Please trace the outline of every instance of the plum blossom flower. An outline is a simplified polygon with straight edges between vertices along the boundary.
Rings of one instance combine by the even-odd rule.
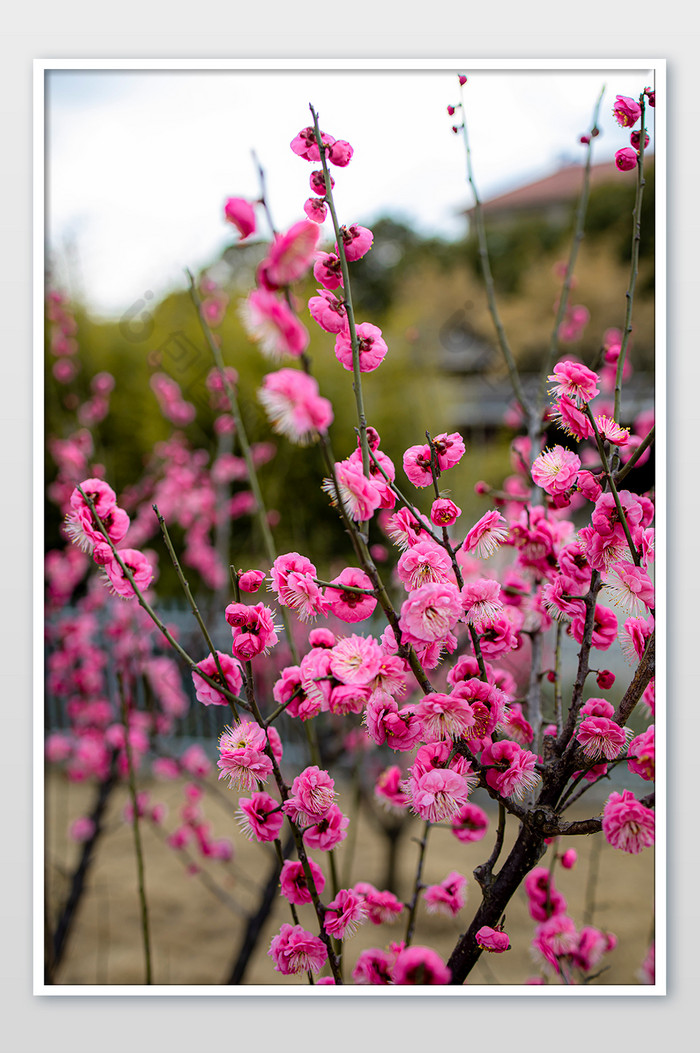
[[[369,911],[364,898],[352,889],[341,889],[327,907],[324,916],[324,929],[331,936],[340,940],[353,935],[359,926],[367,919]]]
[[[300,356],[309,344],[309,332],[284,301],[273,292],[263,288],[254,290],[241,305],[240,312],[245,329],[252,340],[259,344],[262,352],[273,361],[280,361],[285,355]]]
[[[634,125],[641,116],[641,107],[634,99],[626,96],[618,95],[616,97],[612,112],[618,124],[622,127],[630,127]]]
[[[308,885],[304,868],[301,862],[286,860],[283,866],[280,875],[281,894],[296,906],[312,902],[312,895]],[[318,894],[322,893],[325,886],[325,880],[322,870],[314,861],[309,859],[308,862],[314,886]]]
[[[654,812],[640,803],[631,791],[623,790],[622,794],[612,792],[603,809],[602,829],[606,839],[613,847],[632,854],[637,854],[655,842],[655,819]]]
[[[441,883],[428,886],[424,891],[424,900],[429,913],[441,913],[451,917],[456,916],[466,903],[467,878],[454,870]]]
[[[474,716],[469,705],[459,696],[433,692],[423,696],[415,709],[416,716],[422,721],[425,739],[430,740],[454,739],[461,736],[470,737],[475,720]]]
[[[553,915],[562,914],[567,908],[566,900],[560,892],[555,888],[550,870],[542,866],[532,869],[524,880],[524,888],[527,895],[530,915],[536,921],[543,922]]]
[[[470,788],[466,779],[451,769],[439,769],[435,768],[411,780],[410,789],[412,810],[423,819],[432,823],[450,820],[466,802]]]
[[[432,541],[423,541],[411,547],[400,557],[397,567],[397,572],[406,589],[412,591],[429,582],[447,582],[453,579],[452,563],[449,556],[443,548]]]
[[[222,652],[216,651],[216,658],[212,655],[207,656],[204,660],[198,663],[198,668],[210,678],[222,684],[221,673],[225,680],[225,686],[234,694],[238,694],[242,685],[242,677],[240,664],[237,660]],[[193,671],[192,676],[195,687],[196,699],[205,705],[228,705],[228,701],[223,694],[206,682]]]
[[[621,606],[633,616],[641,616],[646,610],[654,608],[654,587],[647,572],[643,569],[625,561],[618,561],[608,568],[603,586],[614,605]]]
[[[628,748],[628,767],[631,772],[635,773],[645,780],[652,781],[655,776],[655,726],[651,725],[646,731],[635,737],[631,741]]]
[[[615,164],[620,171],[629,171],[633,169],[637,166],[639,158],[638,152],[631,147],[626,147],[617,151],[615,155]]]
[[[303,209],[308,219],[314,223],[321,224],[326,220],[328,208],[325,201],[317,197],[310,197],[304,202]]]
[[[320,938],[312,935],[300,925],[286,923],[281,926],[279,934],[273,937],[268,954],[274,961],[275,970],[285,975],[308,971],[316,973],[320,971],[327,959],[327,948]]]
[[[291,142],[290,146],[293,152],[304,159],[313,162],[320,162],[320,153],[313,126],[307,126],[298,133]],[[328,147],[332,146],[335,140],[332,136],[322,132],[320,136],[323,144]]]
[[[556,445],[550,449],[545,450],[535,460],[532,465],[531,473],[534,482],[552,496],[562,494],[574,486],[577,474],[581,466],[581,461],[575,453],[560,446]]]
[[[357,985],[388,985],[392,983],[392,968],[395,958],[391,952],[377,948],[372,948],[361,952],[351,975]]]
[[[400,985],[440,985],[449,984],[452,976],[451,971],[444,963],[438,953],[427,947],[414,945],[400,951],[396,958],[392,971],[393,983]]]
[[[462,843],[471,843],[481,840],[486,834],[488,827],[488,816],[479,806],[467,801],[451,819],[451,833]]]
[[[337,805],[333,804],[324,817],[307,827],[304,831],[304,841],[307,847],[321,851],[329,851],[346,838],[350,819],[345,816]]]
[[[374,236],[371,230],[358,224],[354,224],[348,227],[342,226],[340,230],[344,250],[347,261],[352,262],[362,258],[369,250],[372,246]],[[339,255],[337,245],[335,252]]]
[[[559,398],[565,398],[572,399],[580,407],[585,405],[596,397],[599,392],[598,384],[599,380],[598,374],[582,364],[574,361],[565,360],[555,364],[553,373],[547,378],[554,383],[549,392]]]
[[[333,164],[339,167],[345,167],[349,164],[354,152],[353,148],[347,141],[341,140],[335,140],[330,143],[326,152],[328,160]]]
[[[613,643],[617,637],[618,629],[618,620],[614,612],[599,605],[595,607],[592,640],[592,646],[599,650],[607,650]],[[570,627],[570,632],[573,638],[579,643],[583,642],[585,623],[585,614],[580,614],[573,618]]]
[[[302,278],[312,264],[320,234],[318,225],[307,219],[296,223],[286,232],[280,235],[276,235],[267,255],[261,266],[264,277],[264,283],[267,289],[276,289],[285,287]]]
[[[498,582],[492,579],[481,579],[465,584],[461,590],[460,596],[464,611],[464,619],[468,624],[473,624],[476,630],[480,631],[483,622],[497,617],[503,610],[503,605],[500,599],[500,586]]]
[[[452,500],[445,498],[438,498],[433,503],[431,507],[430,516],[431,521],[436,525],[441,526],[448,526],[454,524],[461,514],[461,510]]]
[[[495,510],[490,510],[483,515],[467,534],[462,547],[465,552],[473,553],[478,559],[486,559],[495,552],[508,536],[508,525],[502,514]]]
[[[475,938],[477,945],[482,949],[494,953],[502,953],[510,949],[511,944],[507,933],[501,929],[495,929],[489,926],[482,926],[476,933]]]
[[[353,891],[362,897],[367,908],[367,918],[374,925],[389,924],[395,921],[404,910],[404,905],[391,891],[381,891],[369,882],[358,882],[353,887]]]
[[[256,224],[254,207],[247,199],[233,197],[227,199],[224,206],[224,213],[226,220],[236,227],[240,235],[240,240],[244,242],[256,229]]]
[[[319,395],[318,381],[296,369],[285,368],[264,376],[262,385],[257,394],[275,433],[286,436],[291,442],[304,446],[317,440],[318,435],[326,433],[333,420],[333,413],[331,402]]]
[[[401,814],[408,808],[409,800],[402,786],[402,775],[401,770],[397,765],[392,765],[384,770],[377,779],[374,792],[377,799],[389,811]]]
[[[386,343],[383,339],[381,329],[370,323],[359,323],[356,327],[360,372],[367,372],[375,370],[385,358],[388,350]],[[353,361],[352,344],[349,327],[347,325],[337,333],[335,344],[335,356],[347,371],[353,372]]]
[[[414,748],[423,735],[422,725],[412,706],[407,706],[400,710],[395,699],[384,690],[378,689],[372,693],[366,707],[363,719],[369,736],[378,745],[386,744],[393,750],[406,752]]]
[[[121,549],[118,554],[122,564],[131,574],[137,588],[142,591],[146,589],[153,580],[154,574],[152,565],[143,553],[134,549]],[[104,569],[111,591],[125,599],[133,599],[136,593],[123,568],[118,559],[114,558],[104,565]]]
[[[507,797],[513,796],[520,799],[541,780],[535,769],[537,758],[535,754],[521,748],[517,743],[507,740],[503,740],[489,745],[483,750],[481,758],[482,766],[490,768],[485,773],[486,782],[501,795]]]
[[[316,291],[318,295],[309,299],[308,306],[311,316],[324,331],[338,334],[347,327],[347,314],[344,302],[328,289],[321,289]]]
[[[601,437],[614,445],[624,445],[628,443],[630,436],[629,429],[621,427],[611,418],[606,415],[595,416],[595,422]]]
[[[230,786],[234,786],[238,789],[250,790],[257,789],[259,783],[265,783],[273,769],[272,760],[265,754],[266,738],[264,730],[252,722],[240,722],[234,726],[226,728],[219,738],[219,759],[216,766],[220,769],[219,779],[228,778]]]
[[[402,606],[399,621],[400,628],[420,640],[428,642],[442,640],[456,624],[463,612],[460,594],[456,586],[449,583],[434,583],[427,583],[411,593]]]
[[[372,594],[355,592],[342,586],[350,586],[363,589],[372,589],[372,583],[368,576],[361,569],[347,567],[329,583],[335,588],[327,588],[325,594],[329,607],[330,612],[343,621],[353,623],[365,620],[372,614],[377,604],[376,598]]]
[[[589,716],[581,722],[576,734],[577,740],[581,743],[585,756],[592,760],[603,756],[608,760],[612,760],[617,757],[627,742],[627,735],[626,730],[607,717],[601,716]]]
[[[268,842],[273,841],[279,836],[284,820],[283,814],[274,799],[268,794],[261,791],[252,794],[251,798],[240,798],[238,810],[236,814],[240,826],[245,837],[249,840],[255,839],[260,842]]]
[[[298,825],[306,826],[325,817],[333,804],[335,796],[334,781],[327,772],[314,765],[306,768],[293,781],[290,795],[285,802],[283,808],[285,812]]]
[[[357,522],[370,520],[381,503],[381,493],[371,480],[364,476],[362,468],[346,461],[335,463],[335,481],[331,478],[325,478],[322,487],[331,497],[331,504],[335,506],[340,494],[340,500],[347,514]]]
[[[225,608],[225,617],[232,629],[232,650],[235,657],[242,661],[247,661],[256,656],[267,651],[278,642],[277,632],[279,627],[274,623],[271,610],[262,603],[251,605],[232,603]]]
[[[342,287],[342,274],[341,261],[337,255],[330,253],[319,253],[314,264],[313,271],[314,277],[326,290],[335,290]]]

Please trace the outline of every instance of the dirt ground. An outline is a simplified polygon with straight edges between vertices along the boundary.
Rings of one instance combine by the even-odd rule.
[[[157,985],[225,985],[239,950],[247,913],[253,909],[273,861],[273,849],[246,841],[233,818],[238,795],[212,778],[201,805],[216,837],[229,837],[235,845],[231,862],[201,860],[193,849],[190,858],[203,864],[200,874],[187,873],[187,860],[165,844],[163,834],[174,830],[183,801],[183,783],[140,780],[139,789],[150,790],[151,802],[164,802],[169,809],[161,832],[142,822],[146,893],[151,927],[153,983]],[[57,985],[139,985],[144,983],[144,962],[132,828],[121,819],[127,791],[121,784],[110,798],[105,834],[99,843],[67,949],[55,979]],[[593,983],[597,985],[639,984],[637,973],[653,936],[654,858],[652,848],[635,857],[609,848],[600,835],[561,839],[559,850],[574,846],[579,860],[570,872],[557,867],[555,884],[568,901],[568,910],[579,928],[588,923],[616,934],[619,944],[600,964],[608,967]],[[431,829],[424,875],[425,884],[437,883],[455,869],[469,880],[466,906],[456,918],[428,914],[424,904],[419,905],[414,943],[432,945],[446,960],[480,900],[472,870],[487,858],[493,843],[495,813],[489,799],[477,792],[474,799],[492,819],[484,841],[462,846],[446,828]],[[68,881],[81,849],[67,837],[72,819],[89,812],[95,790],[51,772],[47,784],[46,852],[49,916],[54,918],[67,893]],[[471,985],[522,984],[540,972],[530,949],[534,926],[522,888],[507,909],[506,925],[512,950],[502,955],[482,955],[467,984]],[[383,887],[387,842],[362,812],[356,826],[354,855],[350,859],[348,838],[336,851],[341,888],[363,879]],[[288,903],[278,895],[242,983],[266,985],[304,981],[279,976],[267,955],[270,940],[283,922],[291,921]],[[344,946],[344,973],[348,979],[360,951],[404,938],[405,920],[390,926],[363,925]],[[398,896],[408,900],[413,886],[422,823],[414,819],[398,843]],[[566,812],[572,818],[596,815],[603,803],[599,797]],[[298,907],[301,922],[314,932],[315,920],[311,907]],[[341,790],[338,803],[346,814],[352,814],[350,790]],[[508,819],[505,851],[517,834],[517,822]],[[311,853],[327,874],[323,853]],[[550,865],[551,847],[541,864]]]

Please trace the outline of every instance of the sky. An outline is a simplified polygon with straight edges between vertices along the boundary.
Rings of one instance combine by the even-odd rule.
[[[383,214],[407,221],[421,233],[457,238],[467,231],[462,212],[474,202],[466,180],[463,141],[450,130],[459,117],[448,117],[447,106],[459,103],[458,71],[467,74],[464,96],[474,173],[481,200],[553,172],[564,162],[583,161],[584,149],[577,140],[590,129],[597,98],[605,87],[593,160],[610,160],[618,148],[629,145],[629,133],[614,122],[612,107],[616,94],[636,97],[654,81],[650,70],[604,69],[391,69],[343,70],[310,69],[152,70],[64,69],[47,71],[45,102],[45,188],[47,257],[61,286],[100,316],[118,318],[147,292],[157,299],[175,287],[185,287],[184,268],[195,271],[213,261],[237,235],[223,217],[223,202],[230,196],[257,198],[259,186],[253,150],[266,173],[267,195],[278,230],[302,219],[312,165],[294,155],[288,144],[310,121],[309,103],[315,105],[322,130],[352,143],[355,153],[348,168],[334,170],[336,206],[341,223],[371,223]]]

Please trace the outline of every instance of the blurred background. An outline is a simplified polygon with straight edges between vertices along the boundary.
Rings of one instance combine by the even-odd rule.
[[[301,219],[312,165],[293,155],[288,143],[309,121],[312,101],[325,131],[351,142],[356,152],[348,168],[337,170],[335,195],[340,222],[369,225],[375,234],[374,248],[351,272],[357,319],[379,325],[391,350],[380,371],[364,381],[368,417],[394,459],[426,433],[460,429],[467,440],[467,455],[454,473],[454,489],[467,516],[481,513],[472,492],[478,478],[497,485],[509,471],[508,452],[513,433],[502,425],[512,396],[495,341],[480,275],[462,138],[451,130],[460,120],[457,72],[468,75],[464,96],[475,177],[482,198],[499,305],[514,353],[525,376],[536,371],[552,330],[560,283],[556,266],[568,256],[585,152],[578,138],[590,130],[597,99],[603,89],[588,218],[570,303],[585,305],[590,319],[563,349],[593,365],[606,329],[624,323],[635,175],[617,171],[611,159],[630,137],[611,116],[616,94],[635,96],[653,83],[653,70],[367,71],[221,71],[53,70],[46,74],[46,192],[47,284],[65,294],[73,305],[80,355],[70,384],[54,380],[55,356],[47,354],[46,419],[48,433],[66,436],[75,426],[75,406],[88,396],[91,377],[105,370],[117,379],[109,413],[95,430],[99,457],[118,493],[136,481],[154,444],[171,433],[148,382],[156,370],[170,374],[197,409],[197,417],[185,430],[191,443],[211,450],[213,411],[208,408],[204,381],[210,362],[186,288],[185,268],[216,285],[222,309],[217,325],[226,362],[239,370],[245,423],[253,440],[271,438],[255,392],[269,366],[245,335],[237,310],[250,289],[270,236],[264,229],[243,244],[222,213],[227,196],[259,197],[256,157],[265,172],[270,209],[278,230]],[[277,454],[260,472],[268,506],[283,513],[278,536],[279,549],[311,550],[333,557],[344,543],[318,482],[322,468],[318,453],[277,442]],[[653,109],[648,109],[650,143],[632,357],[635,373],[625,390],[629,419],[649,407],[653,385]],[[331,435],[338,459],[348,455],[353,444],[354,406],[348,376],[334,358],[332,339],[313,324],[304,305],[316,288],[312,278],[297,289],[300,316],[310,329],[313,370],[336,413]],[[57,542],[58,514],[47,507],[48,544]],[[241,554],[251,547],[247,527],[240,521],[236,533]],[[303,505],[293,499],[302,489],[308,496]]]

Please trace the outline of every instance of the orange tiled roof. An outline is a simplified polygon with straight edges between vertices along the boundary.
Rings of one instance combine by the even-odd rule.
[[[548,176],[482,202],[483,213],[534,208],[538,206],[570,201],[578,196],[582,187],[583,164],[569,164]],[[591,187],[622,180],[629,184],[636,178],[636,171],[620,172],[613,162],[604,162],[592,166],[590,178]],[[473,207],[465,211],[468,216],[474,211]]]

